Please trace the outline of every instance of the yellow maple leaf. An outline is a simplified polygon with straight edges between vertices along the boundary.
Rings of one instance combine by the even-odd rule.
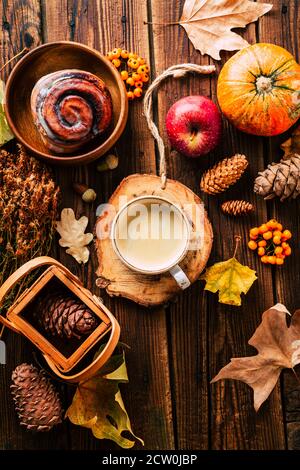
[[[221,303],[238,306],[241,306],[241,293],[246,294],[256,279],[257,279],[256,272],[248,267],[240,264],[234,256],[226,261],[216,263],[207,269],[200,279],[206,281],[205,289],[215,293],[219,290],[219,302]]]
[[[119,388],[119,382],[128,383],[128,378],[124,353],[112,356],[106,365],[92,378],[79,384],[75,393],[72,403],[66,413],[66,417],[68,417],[73,424],[79,425],[91,429],[95,437],[99,439],[111,439],[123,448],[130,448],[134,446],[135,442],[122,436],[122,431],[127,431],[135,438],[144,444],[142,440],[134,435],[128,415],[125,408]]]
[[[186,31],[195,48],[199,50],[202,54],[207,54],[216,60],[220,60],[220,50],[232,51],[241,49],[249,45],[247,41],[237,34],[231,31],[232,28],[243,28],[249,23],[255,21],[261,16],[268,12],[272,8],[272,4],[259,3],[248,0],[205,0],[186,0],[183,9],[182,16],[179,23]]]

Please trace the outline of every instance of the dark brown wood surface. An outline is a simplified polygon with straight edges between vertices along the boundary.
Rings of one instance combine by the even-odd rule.
[[[239,132],[224,120],[222,145],[208,157],[193,162],[173,152],[168,157],[169,176],[185,184],[198,194],[200,177],[203,171],[219,159],[237,152],[244,153],[250,158],[250,169],[243,181],[224,196],[217,198],[203,197],[214,229],[215,240],[209,264],[232,256],[235,233],[243,237],[243,247],[239,252],[239,260],[257,270],[258,279],[239,309],[219,304],[216,295],[203,292],[203,284],[197,283],[178,297],[177,301],[166,307],[147,309],[123,299],[111,299],[101,291],[105,303],[115,314],[121,324],[123,341],[131,346],[127,359],[130,383],[121,388],[135,433],[145,439],[145,449],[300,449],[300,386],[291,373],[285,372],[270,398],[256,415],[252,405],[252,391],[244,384],[233,380],[210,385],[210,380],[231,357],[253,354],[254,350],[246,344],[260,321],[262,312],[278,301],[283,302],[292,313],[300,305],[299,247],[300,231],[299,201],[283,204],[277,201],[267,203],[253,194],[253,179],[269,162],[280,159],[279,146],[289,134],[270,139],[248,136]],[[1,63],[5,62],[25,46],[33,47],[46,41],[71,40],[81,42],[104,52],[118,46],[137,51],[150,61],[152,78],[171,65],[184,62],[207,64],[215,61],[195,50],[180,26],[147,25],[143,22],[177,22],[181,14],[184,0],[3,0],[0,4],[1,23]],[[143,115],[141,102],[132,102],[130,106],[128,125],[117,147],[121,165],[113,172],[98,174],[94,165],[73,169],[54,168],[63,196],[62,207],[73,207],[77,215],[87,215],[93,229],[96,205],[107,200],[124,176],[137,172],[157,174],[157,157],[154,144]],[[67,422],[50,433],[36,436],[22,430],[17,421],[9,391],[11,370],[19,363],[33,359],[30,344],[16,334],[5,332],[9,362],[0,368],[0,449],[118,449],[110,441],[97,441],[88,430],[76,427]],[[256,23],[238,32],[250,42],[272,42],[285,47],[299,59],[300,4],[298,0],[273,0],[273,9]],[[282,269],[275,270],[263,266],[247,248],[245,239],[249,228],[265,221],[273,215],[293,231],[293,256]],[[202,94],[216,100],[216,77],[189,77],[179,80],[169,80],[162,86],[154,103],[154,115],[161,132],[165,136],[164,122],[166,111],[174,101],[188,94]],[[218,208],[225,197],[243,197],[255,203],[257,210],[250,218],[238,220],[225,217]],[[95,286],[96,256],[94,252],[88,265],[82,268],[61,249],[56,248],[56,256],[84,281],[93,292],[100,294]],[[74,181],[85,181],[98,192],[98,198],[94,205],[85,205],[70,187]],[[59,384],[67,405],[74,391]],[[218,71],[232,53],[222,53],[222,61],[216,63]]]

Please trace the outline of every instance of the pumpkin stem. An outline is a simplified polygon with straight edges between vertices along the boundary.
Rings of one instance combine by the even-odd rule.
[[[261,93],[267,93],[271,92],[272,88],[272,79],[269,77],[263,76],[259,76],[256,80],[256,87],[258,92]]]

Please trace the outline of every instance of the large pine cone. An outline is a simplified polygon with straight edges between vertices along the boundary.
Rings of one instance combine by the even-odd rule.
[[[283,159],[278,163],[271,164],[262,172],[260,172],[258,177],[255,179],[254,192],[264,197],[264,199],[271,199],[278,196],[282,202],[286,199],[294,199],[300,195],[300,155],[295,154],[288,158]]]
[[[248,161],[244,155],[237,154],[232,157],[223,159],[211,168],[206,171],[203,175],[201,180],[200,185],[201,190],[209,194],[214,195],[220,193],[224,191],[237,182],[241,177],[248,165]]]
[[[98,319],[92,311],[83,303],[79,299],[67,296],[63,293],[53,294],[49,293],[38,301],[37,306],[34,312],[35,317],[46,332],[54,336],[80,339],[89,334],[97,327],[99,323]]]
[[[11,392],[15,403],[15,407],[19,417],[21,425],[26,426],[27,430],[38,431],[49,431],[56,425],[62,422],[62,408],[60,399],[52,384],[43,371],[39,371],[35,366],[24,363],[16,367],[12,374],[12,379]]]

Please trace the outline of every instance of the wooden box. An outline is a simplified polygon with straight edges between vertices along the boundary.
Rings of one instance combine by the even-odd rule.
[[[50,265],[33,284],[30,288],[25,290],[17,297],[7,313],[6,318],[0,315],[0,321],[11,329],[26,336],[42,353],[46,361],[55,374],[66,381],[75,382],[84,380],[91,376],[104,365],[113,352],[118,342],[120,334],[120,327],[112,313],[104,306],[101,301],[82,285],[81,281],[59,262],[49,257],[39,257],[28,262],[21,267],[7,279],[0,289],[0,304],[5,297],[9,290],[13,288],[18,282],[32,271],[46,265]],[[38,328],[33,319],[31,312],[36,298],[49,290],[53,291],[58,287],[72,293],[73,297],[79,298],[99,319],[99,324],[88,336],[81,340],[55,339],[49,338]],[[106,342],[105,346],[99,355],[81,370],[74,373],[74,369],[90,350],[101,340]]]

